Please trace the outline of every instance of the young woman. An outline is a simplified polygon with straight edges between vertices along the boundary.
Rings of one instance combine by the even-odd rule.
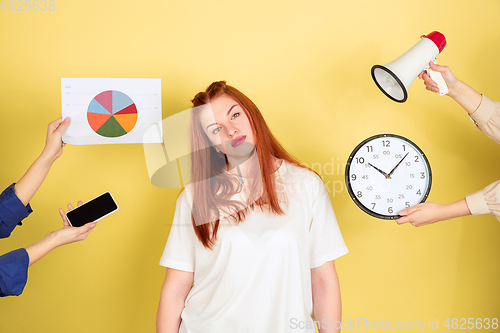
[[[212,83],[205,92],[198,93],[193,100],[191,119],[192,180],[178,198],[174,220],[160,264],[167,267],[157,317],[157,332],[221,333],[228,332],[315,332],[313,314],[320,332],[338,332],[340,327],[341,309],[339,285],[333,260],[348,252],[340,233],[329,197],[321,180],[314,172],[301,166],[285,150],[273,136],[256,105],[238,90],[221,81]]]

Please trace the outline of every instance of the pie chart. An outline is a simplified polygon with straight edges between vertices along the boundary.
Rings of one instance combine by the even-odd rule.
[[[110,138],[120,137],[130,132],[135,127],[137,120],[137,107],[129,96],[119,91],[113,90],[107,90],[96,95],[89,104],[87,111],[87,119],[90,126],[98,135]]]

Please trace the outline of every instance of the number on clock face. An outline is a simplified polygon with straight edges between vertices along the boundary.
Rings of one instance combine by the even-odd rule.
[[[386,219],[394,219],[399,217],[398,212],[405,208],[411,207],[423,201],[427,198],[431,185],[431,171],[427,159],[421,150],[412,142],[404,137],[388,134],[383,134],[368,138],[358,145],[350,155],[346,168],[346,182],[348,191],[351,197],[362,210],[375,217]]]

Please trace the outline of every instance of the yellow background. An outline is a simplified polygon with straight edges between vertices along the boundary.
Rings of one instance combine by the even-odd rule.
[[[442,32],[449,42],[437,62],[449,65],[458,77],[494,100],[500,100],[500,4],[499,0],[397,1],[352,0],[214,1],[55,1],[55,11],[19,12],[0,10],[0,152],[2,168],[0,185],[4,188],[18,180],[43,149],[47,124],[61,115],[60,81],[61,77],[162,78],[163,118],[189,108],[191,98],[214,80],[224,79],[251,97],[260,108],[273,132],[291,153],[322,174],[325,183],[335,184],[340,192],[330,194],[349,253],[336,261],[341,284],[344,322],[364,318],[373,322],[422,321],[427,332],[429,320],[439,320],[439,331],[447,331],[443,324],[447,318],[500,318],[500,224],[493,216],[465,217],[420,228],[372,218],[356,207],[343,187],[344,164],[353,148],[367,137],[382,133],[400,134],[415,142],[427,155],[433,171],[433,185],[428,201],[450,203],[499,179],[500,146],[486,138],[452,99],[427,92],[420,80],[410,86],[408,102],[399,105],[381,94],[370,76],[371,65],[389,63],[416,43],[421,35],[436,30]],[[121,210],[101,221],[86,241],[56,249],[29,269],[29,280],[22,296],[0,299],[0,332],[154,332],[157,305],[165,269],[158,265],[168,234],[179,189],[158,189],[149,183],[142,144],[89,146],[67,146],[32,202],[34,212],[11,237],[0,241],[0,253],[28,245],[61,226],[57,209],[80,199],[86,201],[103,192],[111,191]],[[333,172],[323,169],[331,162],[340,164]],[[358,331],[372,331],[360,325]]]

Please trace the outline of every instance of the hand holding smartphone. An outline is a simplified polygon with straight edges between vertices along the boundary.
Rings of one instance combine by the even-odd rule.
[[[88,223],[97,221],[105,217],[118,210],[119,208],[115,201],[110,192],[107,192],[66,213],[66,216],[71,226],[75,227],[79,227],[84,225]]]

